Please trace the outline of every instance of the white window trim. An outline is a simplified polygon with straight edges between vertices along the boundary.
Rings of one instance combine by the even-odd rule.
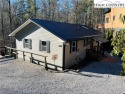
[[[29,39],[25,39],[24,40],[24,44],[26,49],[30,49],[29,48],[30,42],[29,44]],[[26,41],[25,40],[28,40],[28,43],[26,43]],[[26,45],[27,45],[28,45],[27,47]]]
[[[43,52],[47,52],[47,45],[47,41],[41,41],[41,50]],[[44,45],[42,45],[42,42],[46,42],[46,46]],[[44,48],[45,46],[46,50],[43,50],[43,46]]]
[[[39,51],[43,52],[50,53],[50,41],[39,40]],[[46,42],[46,45],[42,45],[42,42]],[[43,50],[43,46],[45,49],[46,50]]]
[[[71,52],[76,52],[77,51],[76,47],[77,47],[76,41],[72,41],[71,44]],[[73,51],[73,49],[75,46],[75,51]],[[73,45],[73,42],[75,42],[75,45]]]

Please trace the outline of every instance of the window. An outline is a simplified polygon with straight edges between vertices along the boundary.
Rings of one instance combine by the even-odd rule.
[[[47,45],[46,41],[42,41],[42,51],[47,51]]]
[[[90,45],[91,41],[91,38],[88,38],[84,39],[84,43],[83,41],[84,47]]]
[[[44,51],[48,53],[50,52],[50,41],[41,41],[40,39],[39,44],[39,49],[40,51]]]
[[[30,39],[25,39],[24,38],[23,43],[24,48],[27,48],[32,49],[32,40]]]
[[[29,48],[29,40],[27,39],[23,40],[25,41],[25,48]]]
[[[115,21],[115,16],[113,16],[113,21]]]
[[[76,41],[72,41],[71,44],[71,52],[77,51],[77,46]]]
[[[108,16],[105,20],[105,23],[109,23],[109,18]]]
[[[122,14],[120,14],[119,19],[122,19]]]

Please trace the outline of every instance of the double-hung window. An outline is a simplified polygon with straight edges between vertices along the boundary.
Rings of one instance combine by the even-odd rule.
[[[109,23],[109,18],[108,16],[105,20],[105,23]]]
[[[32,49],[32,40],[30,39],[23,39],[23,47],[26,48]]]
[[[40,41],[42,42],[41,45],[42,43],[41,47],[42,51],[47,51],[47,42],[45,41]]]
[[[76,41],[72,41],[71,44],[71,52],[73,52],[77,51],[77,42]]]
[[[50,41],[41,41],[40,39],[39,44],[39,50],[42,51],[49,53],[50,51]]]
[[[113,21],[115,21],[115,16],[113,16]]]
[[[83,45],[85,46],[83,47],[87,46],[91,44],[91,38],[88,38],[84,39]]]
[[[119,19],[122,19],[122,14],[120,14]]]

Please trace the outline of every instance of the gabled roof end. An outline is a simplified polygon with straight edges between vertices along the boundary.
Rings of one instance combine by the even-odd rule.
[[[7,36],[16,36],[14,35],[18,32],[27,25],[33,21],[30,19],[28,19],[28,20],[16,29]]]

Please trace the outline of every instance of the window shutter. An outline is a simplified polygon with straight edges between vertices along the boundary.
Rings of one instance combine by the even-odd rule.
[[[39,51],[42,51],[42,43],[41,42],[43,41],[39,40]]]
[[[25,49],[25,39],[23,39],[23,46]]]
[[[47,41],[47,53],[50,53],[50,41]]]
[[[29,41],[29,49],[32,49],[32,40],[31,39],[27,40]]]

